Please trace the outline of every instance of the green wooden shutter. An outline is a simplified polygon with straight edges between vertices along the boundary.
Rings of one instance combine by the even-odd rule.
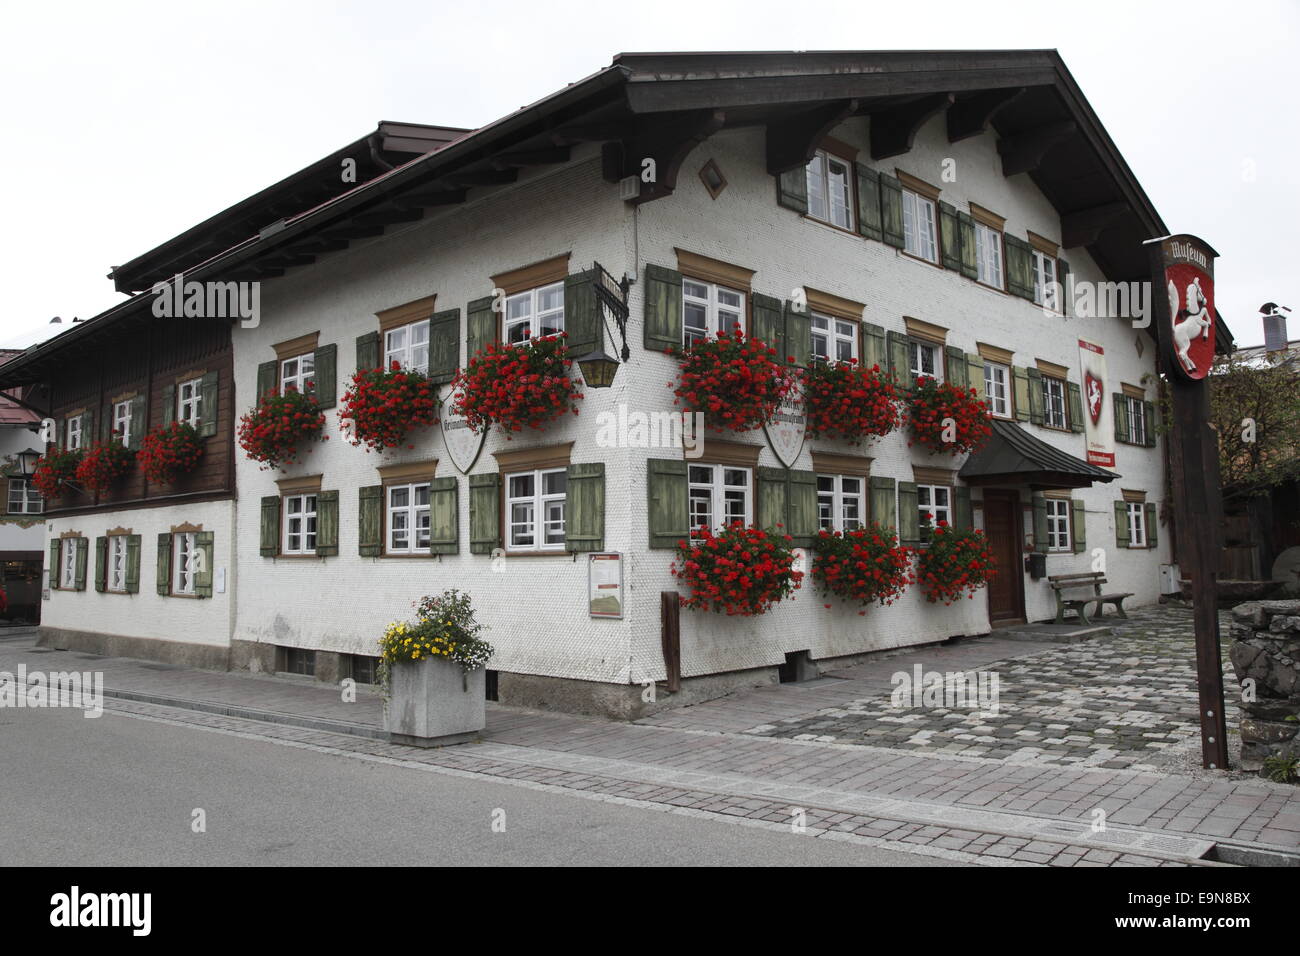
[[[939,201],[940,223],[940,235],[942,246],[942,263],[945,269],[956,271],[962,270],[961,234],[957,209],[947,202]]]
[[[1017,420],[1026,421],[1030,419],[1030,387],[1028,373],[1026,369],[1019,367],[1013,367],[1015,416]]]
[[[264,398],[276,390],[278,382],[278,360],[265,361],[257,366],[256,392],[256,402],[260,404]]]
[[[81,426],[82,444],[83,448],[87,448],[94,443],[96,436],[94,431],[95,417],[95,413],[92,409],[81,414]]]
[[[978,279],[978,266],[976,256],[975,223],[972,217],[967,213],[958,213],[958,229],[960,237],[961,271],[964,277]]]
[[[131,400],[130,415],[130,433],[127,447],[138,450],[141,446],[147,427],[147,402],[145,394],[135,395]]]
[[[900,481],[897,486],[898,494],[898,522],[900,543],[909,546],[918,546],[921,540],[920,527],[919,500],[917,483]]]
[[[469,495],[470,553],[489,554],[501,545],[500,526],[500,475],[496,473],[469,475]]]
[[[211,437],[216,434],[219,414],[218,377],[217,372],[208,372],[202,377],[200,387],[200,404],[198,433],[200,437]]]
[[[1157,443],[1157,437],[1155,413],[1155,406],[1153,402],[1147,401],[1143,402],[1145,422],[1145,441],[1146,447],[1155,447]]]
[[[781,299],[755,292],[752,296],[752,322],[751,337],[761,341],[776,350],[777,360],[784,363],[787,355],[787,348],[785,340],[784,310]]]
[[[203,598],[209,598],[213,596],[214,561],[214,532],[209,531],[195,532],[195,544],[200,556],[200,565],[194,576],[194,587],[196,596]]]
[[[1069,406],[1069,424],[1072,431],[1077,433],[1084,431],[1083,409],[1079,384],[1072,382],[1067,382]]]
[[[902,190],[898,179],[885,173],[880,173],[879,180],[881,203],[883,241],[900,249],[905,245],[902,204]]]
[[[356,362],[358,371],[369,370],[379,368],[382,363],[379,332],[371,331],[358,336],[356,340]]]
[[[60,589],[61,577],[60,571],[61,567],[59,562],[60,554],[60,540],[54,540],[50,542],[49,553],[49,584],[52,589]]]
[[[875,476],[870,478],[870,496],[871,520],[883,527],[897,529],[897,515],[895,493],[895,479]]]
[[[1044,397],[1041,371],[1032,367],[1027,370],[1029,395],[1029,420],[1034,424],[1042,425],[1044,421]]]
[[[1128,548],[1130,539],[1128,529],[1127,508],[1127,502],[1122,500],[1114,502],[1115,534],[1117,547]]]
[[[339,492],[335,490],[319,491],[316,497],[317,530],[316,541],[316,555],[321,556],[336,556],[339,552]],[[278,544],[279,535],[278,520],[280,511],[278,499],[272,498],[276,503],[276,528],[274,541]],[[265,535],[262,545],[265,549]]]
[[[1035,551],[1046,553],[1049,547],[1047,528],[1046,497],[1041,493],[1034,493],[1031,498],[1033,513],[1033,537]]]
[[[384,489],[382,485],[360,487],[358,491],[359,510],[358,515],[358,553],[362,556],[379,557],[383,552],[384,535],[383,526],[383,507]]]
[[[1062,259],[1057,259],[1056,280],[1061,287],[1060,301],[1058,306],[1063,316],[1069,317],[1070,313],[1070,291],[1068,280],[1070,269],[1068,262]]]
[[[1071,502],[1071,524],[1073,552],[1077,554],[1086,551],[1086,510],[1084,502],[1074,498]]]
[[[605,499],[605,466],[602,462],[569,464],[566,474],[565,528],[565,550],[572,552],[604,551]]]
[[[455,554],[459,552],[459,537],[458,520],[459,516],[458,479],[454,477],[434,478],[430,484],[430,545],[432,554]]]
[[[564,282],[564,324],[567,335],[566,343],[570,359],[580,358],[596,350],[602,339],[602,320],[600,306],[595,293],[596,271],[592,269],[587,271],[567,276]]]
[[[1127,397],[1122,393],[1114,393],[1113,397],[1114,425],[1114,437],[1116,441],[1126,443],[1130,440]]]
[[[88,557],[88,539],[81,537],[75,539],[75,589],[79,591],[84,590],[86,586],[86,577]]]
[[[281,498],[277,496],[265,496],[261,498],[260,523],[260,556],[267,557],[274,557],[279,553],[280,535]]]
[[[810,547],[820,528],[818,509],[817,480],[816,473],[812,471],[791,469],[788,474],[787,511],[787,532],[793,539],[793,545],[801,547]]]
[[[1147,538],[1147,547],[1152,550],[1158,545],[1157,530],[1158,520],[1157,507],[1155,502],[1145,502],[1145,509],[1146,530]]]
[[[862,333],[864,352],[863,366],[868,369],[875,367],[879,368],[882,373],[888,373],[890,366],[885,330],[880,326],[868,323],[864,323],[862,327]]]
[[[125,589],[127,593],[139,593],[140,570],[141,535],[128,535],[126,545],[126,572]]]
[[[452,381],[459,363],[460,347],[460,308],[434,312],[429,321],[428,378],[435,384],[444,384]]]
[[[159,595],[169,595],[171,584],[172,535],[168,533],[158,533],[157,538],[156,575],[156,590]]]
[[[312,377],[312,391],[320,408],[325,409],[336,407],[337,401],[337,344],[331,343],[317,348],[314,354],[314,371]]]
[[[468,303],[466,307],[466,324],[467,362],[471,360],[489,344],[496,341],[498,337],[498,315],[493,306],[496,300],[494,296],[485,296]]]
[[[647,350],[660,352],[681,347],[683,340],[682,295],[682,277],[680,272],[648,263],[645,268],[644,319],[644,346]]]
[[[979,398],[983,400],[987,398],[987,389],[984,377],[984,359],[977,353],[967,353],[965,359],[967,370],[967,381],[968,387],[975,389]]]
[[[969,387],[966,357],[964,351],[954,346],[945,346],[945,380],[950,384],[964,389]]]
[[[908,342],[905,334],[891,330],[886,333],[887,347],[889,358],[889,370],[895,384],[902,389],[911,389],[914,383],[911,375]]]
[[[105,592],[107,584],[107,554],[108,540],[106,536],[97,536],[96,541],[96,549],[94,582],[96,591]]]
[[[175,422],[177,409],[176,402],[176,386],[173,384],[164,385],[163,395],[162,424],[166,426]]]
[[[883,237],[882,216],[878,175],[876,171],[860,163],[855,163],[857,190],[858,232],[865,237],[879,242]]]
[[[808,202],[806,166],[803,165],[776,175],[778,204],[803,214],[808,213]]]
[[[969,530],[973,528],[973,515],[970,488],[966,486],[958,486],[953,489],[953,526],[959,530]]]
[[[1004,236],[1004,244],[1006,261],[1007,289],[1011,294],[1033,301],[1034,296],[1032,258],[1032,249],[1027,242],[1009,234]]]
[[[647,459],[647,497],[649,532],[649,547],[653,549],[675,548],[679,542],[688,538],[690,533],[688,503],[687,462],[679,459],[652,459]]]
[[[766,530],[784,533],[790,533],[787,524],[789,497],[789,485],[785,468],[759,467],[757,477],[757,502],[756,513],[758,526]]]
[[[802,311],[795,311],[791,303],[786,303],[783,339],[785,355],[782,357],[793,366],[806,367],[811,364],[811,312],[806,308]]]

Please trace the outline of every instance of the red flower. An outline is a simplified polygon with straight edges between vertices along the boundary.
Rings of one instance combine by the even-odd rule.
[[[527,428],[538,430],[567,413],[578,414],[577,402],[583,398],[569,373],[572,362],[567,358],[566,332],[534,339],[515,345],[499,342],[492,342],[471,358],[466,368],[458,371],[453,382],[452,412],[465,417],[471,429],[478,433],[495,424],[510,439],[510,434]]]
[[[84,454],[82,449],[66,451],[51,449],[37,460],[31,482],[43,498],[49,499],[59,496],[62,492],[64,485],[75,477],[77,469]]]
[[[123,446],[120,440],[111,439],[106,442],[97,442],[87,449],[76,468],[75,475],[77,481],[90,493],[107,491],[115,481],[129,472],[135,459],[135,453]]]
[[[240,446],[250,458],[273,468],[281,464],[297,462],[297,446],[304,441],[319,437],[326,420],[314,396],[302,393],[291,387],[282,395],[275,391],[265,397],[260,404],[241,418],[238,433]]]
[[[965,389],[924,376],[918,377],[908,397],[912,440],[935,451],[944,451],[955,455],[964,452],[973,452],[983,445],[992,432],[989,422],[989,408],[987,402],[981,399],[975,389]]]
[[[955,529],[942,521],[932,530],[928,547],[918,550],[917,572],[928,601],[950,605],[964,597],[974,597],[977,592],[996,576],[996,562],[982,531]]]
[[[714,428],[736,431],[749,431],[766,423],[793,386],[794,380],[789,369],[775,361],[776,350],[757,339],[747,339],[739,328],[733,333],[722,333],[716,338],[707,337],[687,348],[674,351],[681,363],[679,380],[675,388],[676,404],[683,404],[687,411],[705,413]]]
[[[173,482],[179,474],[189,471],[196,465],[204,450],[205,445],[195,428],[188,423],[174,422],[169,425],[156,426],[145,435],[137,459],[146,478],[151,483],[165,484]]]
[[[685,541],[679,541],[672,573],[690,588],[691,594],[680,599],[683,607],[706,610],[734,616],[752,616],[764,613],[799,587],[803,573],[793,569],[793,552],[789,545],[789,537],[754,528],[747,528],[737,521],[716,536],[706,528],[691,532],[694,545]]]
[[[359,370],[353,375],[351,384],[345,393],[339,413],[340,420],[351,423],[352,441],[354,445],[366,444],[368,450],[379,451],[404,444],[407,433],[412,426],[429,426],[438,423],[438,408],[432,385],[426,377],[417,372],[402,369],[396,361],[387,370],[380,368]]]
[[[809,368],[804,376],[804,395],[809,434],[815,437],[847,439],[855,444],[867,438],[883,436],[900,425],[900,414],[897,391],[891,380],[876,367],[866,370],[853,361],[835,364],[819,363]]]

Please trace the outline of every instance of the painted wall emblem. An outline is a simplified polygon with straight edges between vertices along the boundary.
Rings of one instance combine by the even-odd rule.
[[[785,467],[792,468],[801,454],[806,438],[807,417],[805,409],[803,387],[801,381],[792,387],[769,421],[764,424],[764,430],[772,451]]]
[[[461,474],[468,474],[482,451],[486,436],[486,431],[476,434],[463,415],[456,415],[452,410],[452,388],[448,385],[440,396],[441,408],[439,413],[441,430],[448,455],[454,465]]]

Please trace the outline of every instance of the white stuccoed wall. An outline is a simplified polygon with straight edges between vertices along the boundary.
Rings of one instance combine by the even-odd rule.
[[[286,474],[323,474],[323,488],[340,490],[340,555],[315,561],[266,559],[258,556],[259,499],[276,491],[274,474],[238,455],[240,589],[235,638],[350,653],[369,653],[387,621],[409,616],[412,601],[451,586],[469,590],[499,652],[492,666],[506,671],[621,683],[663,679],[658,592],[672,589],[671,552],[647,550],[645,458],[674,456],[673,449],[603,449],[595,443],[598,414],[624,403],[637,412],[672,409],[673,361],[642,349],[642,287],[645,262],[676,267],[675,246],[755,269],[754,290],[786,298],[805,285],[867,303],[866,321],[900,331],[906,314],[950,328],[949,343],[973,352],[977,340],[1016,350],[1016,364],[1031,365],[1037,357],[1067,366],[1079,381],[1076,340],[1083,336],[1106,347],[1112,391],[1154,369],[1154,342],[1144,337],[1144,358],[1134,348],[1138,332],[1120,319],[1047,318],[1029,302],[982,287],[958,274],[909,259],[892,248],[815,223],[777,205],[773,180],[763,169],[763,132],[730,131],[711,138],[686,159],[674,195],[633,210],[600,178],[596,149],[583,150],[566,168],[523,175],[519,184],[363,243],[264,284],[262,325],[233,335],[240,413],[255,390],[256,365],[273,357],[271,344],[314,331],[339,346],[340,397],[355,366],[355,337],[377,328],[374,312],[436,293],[438,309],[458,307],[491,291],[490,275],[569,251],[571,273],[599,260],[613,275],[634,271],[629,336],[633,356],[610,390],[587,391],[580,416],[508,443],[492,434],[473,471],[496,472],[492,451],[574,441],[572,461],[606,461],[606,549],[625,552],[626,619],[591,621],[586,612],[587,571],[584,557],[509,558],[495,571],[491,557],[468,553],[468,484],[460,477],[461,554],[428,560],[363,558],[356,555],[357,487],[378,483],[377,465],[437,457],[439,476],[457,475],[436,428],[412,435],[413,448],[371,455],[340,440],[336,410],[328,413],[331,438]],[[766,616],[750,619],[682,613],[683,674],[691,676],[777,664],[786,652],[807,649],[818,659],[987,632],[985,596],[948,608],[928,604],[915,589],[890,608],[826,607],[810,586]],[[992,134],[948,145],[940,117],[919,132],[912,152],[875,165],[891,173],[895,166],[943,187],[943,198],[963,209],[972,200],[1007,217],[1007,231],[1023,236],[1026,228],[1059,240],[1059,216],[1025,175],[1004,179]],[[1161,450],[1119,446],[1117,468],[1123,480],[1075,493],[1087,503],[1087,547],[1105,547],[1111,581],[1136,595],[1133,606],[1156,600],[1158,564],[1168,560],[1167,532],[1161,528],[1159,549],[1119,553],[1114,546],[1113,508],[1121,487],[1147,490],[1149,501],[1163,497]],[[901,431],[868,446],[875,474],[911,481],[913,463],[960,467],[961,461],[910,450]],[[1025,580],[1029,619],[1049,617],[1054,607],[1047,584]],[[711,157],[719,163],[729,185],[717,200],[711,200],[695,173]],[[1039,437],[1081,458],[1084,438],[1025,425]],[[1083,249],[1064,252],[1078,281],[1103,279]],[[1048,557],[1049,574],[1090,570],[1087,553]],[[854,120],[833,132],[868,155],[866,120]],[[957,182],[941,183],[940,161],[957,158]],[[765,446],[759,464],[779,464]],[[849,451],[847,446],[825,441],[825,450]],[[807,450],[797,467],[812,468]],[[763,443],[761,432],[740,439]]]
[[[234,502],[211,501],[55,518],[47,522],[48,535],[54,540],[66,531],[76,531],[89,539],[85,591],[52,590],[42,607],[42,626],[133,637],[154,638],[175,642],[228,647],[233,623],[234,566]],[[158,595],[156,585],[157,535],[186,522],[213,532],[214,592],[211,599]],[[140,585],[137,594],[98,592],[94,589],[95,538],[119,526],[141,536]],[[223,571],[226,579],[224,594],[216,589]],[[48,541],[45,546],[48,562]]]
[[[16,515],[4,515],[5,520],[0,521],[0,551],[40,553],[42,549],[47,547],[42,515]],[[11,459],[16,462],[18,452],[30,449],[38,449],[40,443],[37,435],[23,426],[0,426],[0,459]],[[8,477],[0,476],[0,495],[4,495],[6,502],[9,491]],[[0,515],[3,515],[4,502],[0,500]]]

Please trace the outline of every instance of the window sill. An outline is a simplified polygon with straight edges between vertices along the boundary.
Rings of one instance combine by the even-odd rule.
[[[570,557],[577,553],[561,549],[559,550],[549,549],[545,550],[503,551],[503,555],[508,558],[511,557]]]
[[[904,248],[898,248],[897,250],[900,255],[914,261],[940,269],[942,271],[954,271],[952,270],[945,270],[940,260],[931,260],[917,254],[909,252]]]

